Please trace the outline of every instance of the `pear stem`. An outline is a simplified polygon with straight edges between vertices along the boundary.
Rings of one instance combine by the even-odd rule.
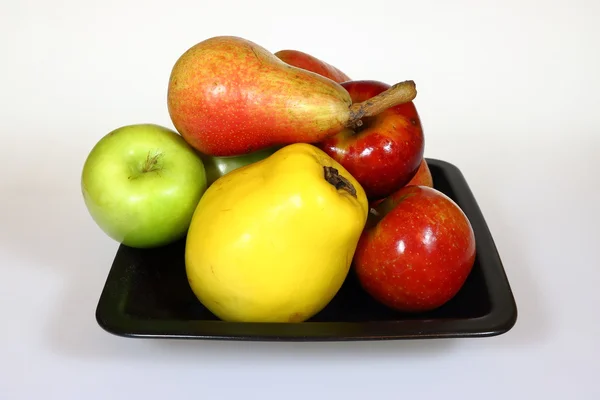
[[[354,104],[350,106],[350,117],[346,126],[358,126],[362,125],[361,118],[373,116],[378,114],[391,107],[412,101],[416,96],[417,93],[415,81],[410,80],[395,84],[383,92],[363,102]]]

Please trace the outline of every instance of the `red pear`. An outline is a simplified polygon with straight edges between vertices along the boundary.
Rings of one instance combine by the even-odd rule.
[[[246,39],[230,36],[220,36],[211,38],[196,44],[181,55],[174,65],[169,79],[167,99],[169,114],[176,129],[189,144],[201,153],[212,156],[234,156],[251,153],[267,148],[300,142],[317,143],[355,124],[363,118],[378,114],[388,108],[415,99],[416,89],[413,81],[402,82],[364,103],[354,104],[347,90],[338,83],[312,72],[289,65],[262,47]]]

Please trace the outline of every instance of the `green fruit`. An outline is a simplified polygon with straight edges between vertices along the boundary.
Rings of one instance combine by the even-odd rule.
[[[93,148],[86,159],[81,176],[81,185],[84,201],[91,216],[100,228],[111,238],[129,247],[146,248],[162,246],[173,242],[185,236],[197,204],[207,188],[206,172],[201,158],[177,133],[164,127],[152,124],[139,124],[121,127],[107,134]]]
[[[238,156],[222,157],[215,157],[200,153],[202,159],[206,170],[207,182],[209,186],[222,176],[240,167],[262,160],[275,152],[280,147],[272,147],[247,154]]]

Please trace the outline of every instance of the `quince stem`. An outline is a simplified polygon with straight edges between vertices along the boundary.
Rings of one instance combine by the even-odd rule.
[[[339,174],[338,170],[334,167],[324,166],[324,176],[325,180],[339,190],[340,189],[344,190],[351,194],[353,197],[357,198],[356,189],[348,179]]]

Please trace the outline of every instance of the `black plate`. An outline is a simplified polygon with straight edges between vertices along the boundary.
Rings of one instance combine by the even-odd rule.
[[[505,333],[514,326],[517,316],[516,304],[493,239],[473,194],[459,169],[450,163],[433,159],[427,159],[437,189],[451,197],[463,210],[472,224],[477,242],[477,256],[473,270],[459,293],[449,302],[435,311],[416,315],[409,315],[393,311],[377,303],[362,290],[351,272],[337,295],[324,310],[310,320],[302,323],[232,323],[220,321],[197,301],[188,285],[184,264],[184,240],[162,248],[149,250],[139,250],[120,245],[97,307],[96,320],[102,328],[113,334],[130,337],[204,339],[298,341],[335,341],[493,336]]]

